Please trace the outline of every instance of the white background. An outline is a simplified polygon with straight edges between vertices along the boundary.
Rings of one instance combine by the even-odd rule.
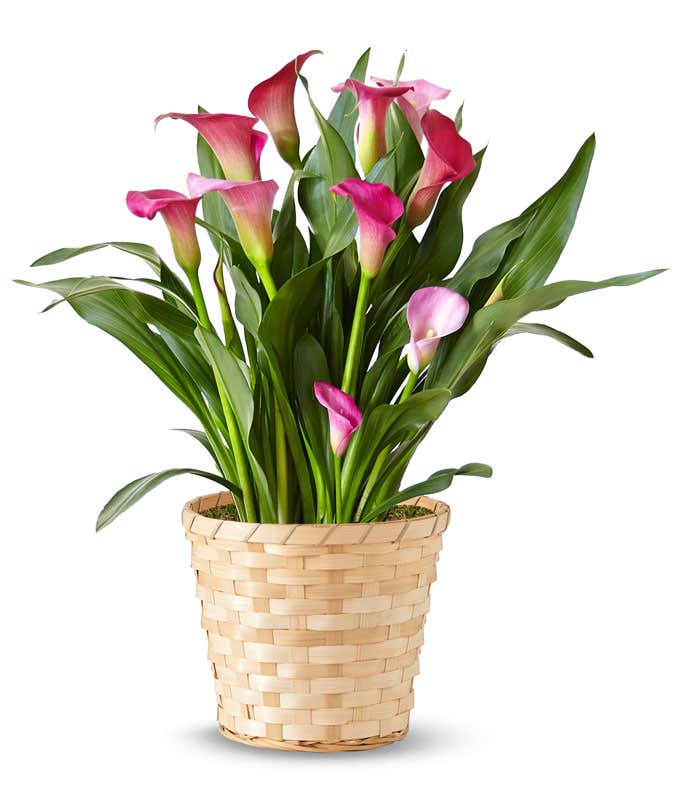
[[[677,506],[678,176],[677,34],[670,2],[563,2],[385,3],[381,2],[62,2],[24,2],[5,12],[2,28],[2,389],[2,686],[0,727],[6,791],[278,791],[448,788],[457,792],[677,792],[680,788],[680,592]],[[244,113],[250,88],[300,51],[324,49],[305,69],[320,106],[330,108],[329,86],[344,78],[356,57],[369,43],[374,46],[373,74],[392,74],[403,48],[409,49],[405,77],[423,77],[453,88],[449,113],[465,98],[465,132],[477,147],[490,142],[483,171],[466,210],[466,251],[478,233],[520,211],[563,172],[583,138],[596,129],[598,148],[580,218],[555,277],[592,279],[664,265],[677,269],[639,286],[574,298],[548,320],[594,347],[593,362],[544,339],[517,336],[500,347],[474,391],[452,405],[409,473],[413,483],[439,468],[479,459],[495,466],[492,481],[462,479],[446,496],[455,508],[433,593],[411,734],[400,744],[376,752],[327,757],[259,752],[224,741],[216,731],[212,685],[179,513],[184,501],[214,486],[192,477],[171,481],[98,536],[92,531],[97,511],[117,487],[139,475],[175,465],[209,465],[201,448],[170,429],[191,422],[187,412],[118,343],[81,322],[66,306],[40,317],[49,295],[9,284],[11,277],[45,279],[74,274],[144,274],[142,265],[107,251],[54,268],[28,272],[25,266],[48,249],[114,239],[147,241],[170,254],[163,224],[134,219],[123,206],[127,188],[182,187],[183,176],[194,167],[194,134],[182,123],[167,121],[154,133],[152,118],[164,111],[192,111],[199,102],[211,110]],[[298,96],[304,143],[315,140],[309,113]],[[263,169],[283,180],[285,173],[268,150]]]

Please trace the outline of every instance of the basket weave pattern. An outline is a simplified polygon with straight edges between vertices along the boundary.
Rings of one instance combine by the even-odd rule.
[[[208,653],[215,679],[220,730],[226,737],[251,744],[282,749],[324,751],[366,749],[395,741],[407,733],[424,625],[441,539],[449,518],[448,505],[422,497],[411,501],[431,509],[434,514],[406,521],[339,525],[276,525],[222,521],[201,516],[199,511],[232,501],[225,491],[191,501],[183,510],[183,523],[192,547],[192,564],[197,576],[197,592],[202,604],[202,624],[208,635]]]

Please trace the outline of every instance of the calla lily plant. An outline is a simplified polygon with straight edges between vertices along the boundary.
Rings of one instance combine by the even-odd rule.
[[[171,189],[130,190],[126,205],[134,215],[151,220],[159,213],[168,228],[173,263],[144,243],[118,242],[59,249],[33,262],[38,267],[60,263],[108,245],[137,258],[152,270],[145,277],[67,277],[36,284],[60,296],[48,308],[64,301],[89,323],[116,337],[182,401],[199,425],[186,431],[209,452],[215,470],[176,468],[139,477],[116,493],[99,516],[100,529],[159,483],[180,473],[202,474],[231,490],[242,522],[337,523],[380,520],[397,502],[446,488],[455,474],[490,476],[490,467],[479,463],[441,470],[422,483],[401,487],[414,452],[451,401],[470,390],[500,341],[518,333],[539,334],[590,357],[589,349],[565,333],[543,323],[525,322],[524,316],[556,306],[570,296],[606,287],[635,284],[661,271],[652,271],[594,281],[548,281],[568,239],[584,190],[595,147],[593,135],[582,145],[564,175],[524,211],[480,234],[463,258],[462,210],[483,166],[484,149],[476,151],[461,133],[462,111],[448,115],[442,105],[451,91],[425,79],[404,80],[401,63],[394,79],[367,78],[368,51],[332,90],[339,94],[327,117],[316,106],[302,72],[316,49],[296,56],[250,91],[247,115],[199,112],[160,114],[190,124],[197,131],[198,170],[187,151],[179,154],[174,181],[186,182],[188,194]],[[260,156],[269,138],[290,172],[285,192],[261,173]],[[301,82],[319,135],[305,150],[293,99]]]

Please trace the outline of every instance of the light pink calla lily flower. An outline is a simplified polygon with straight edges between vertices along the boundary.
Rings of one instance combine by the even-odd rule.
[[[249,95],[248,104],[249,111],[266,125],[282,158],[294,168],[300,167],[299,145],[300,139],[294,112],[294,94],[299,71],[308,58],[321,51],[313,50],[297,56],[274,75],[254,87]]]
[[[430,108],[432,102],[445,99],[450,95],[450,90],[442,87],[423,79],[397,82],[397,86],[406,86],[410,88],[408,92],[396,98],[396,103],[409,123],[418,141],[422,141],[423,135],[421,124],[421,119]],[[371,79],[379,86],[387,86],[394,85],[393,81],[380,78],[372,77]]]
[[[258,119],[250,117],[228,114],[195,114],[167,113],[156,117],[155,124],[164,118],[181,119],[192,125],[206,141],[214,153],[222,168],[226,180],[245,181],[260,179],[260,156],[268,136],[263,132],[253,129]]]
[[[431,362],[441,338],[453,333],[461,328],[467,317],[469,310],[469,304],[465,297],[450,289],[443,287],[425,287],[414,292],[409,301],[407,308],[407,321],[412,335],[405,349],[410,370],[417,375]]]
[[[402,202],[387,185],[379,183],[370,183],[357,178],[349,178],[330,188],[331,193],[349,198],[353,204],[359,227],[359,259],[362,270],[371,278],[377,275],[382,264],[386,248],[396,235],[391,226],[403,214],[404,208]]]
[[[360,163],[366,175],[387,151],[385,129],[386,117],[390,104],[397,98],[410,90],[411,85],[375,87],[367,85],[357,80],[347,79],[344,83],[332,88],[336,93],[347,89],[353,93],[358,103],[359,117],[357,150]]]
[[[266,268],[271,261],[273,254],[273,244],[271,223],[274,199],[279,186],[274,180],[258,181],[233,181],[209,178],[193,173],[188,175],[187,182],[190,195],[199,198],[209,192],[218,191],[228,208],[237,230],[240,242],[248,259],[258,268]]]
[[[333,452],[338,458],[342,456],[348,445],[351,437],[362,422],[362,414],[352,397],[343,391],[326,382],[315,382],[314,387],[315,396],[319,403],[326,408],[328,412],[330,432],[330,441]]]
[[[444,185],[449,182],[461,180],[473,171],[475,164],[470,143],[458,133],[454,121],[435,110],[428,110],[424,115],[421,122],[424,135],[428,143],[428,151],[422,169],[407,206],[407,221],[411,228],[418,226],[428,218]]]
[[[128,191],[126,199],[127,207],[136,216],[152,220],[159,211],[170,233],[173,250],[178,263],[184,270],[194,270],[198,268],[201,260],[201,255],[196,233],[195,219],[197,205],[200,199],[187,197],[181,193],[172,190],[157,189],[145,191]]]

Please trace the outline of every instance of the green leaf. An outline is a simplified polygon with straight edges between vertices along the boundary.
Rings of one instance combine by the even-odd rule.
[[[495,343],[522,317],[532,312],[552,308],[571,296],[614,286],[628,286],[645,280],[664,271],[654,270],[646,272],[613,277],[599,282],[579,281],[565,281],[537,287],[512,299],[503,300],[480,309],[455,337],[444,340],[430,368],[426,381],[426,386],[445,386],[455,392],[459,390],[460,380],[468,378],[470,371],[474,371],[489,353]],[[480,375],[481,369],[475,375]]]
[[[492,470],[489,465],[478,463],[471,463],[458,468],[443,469],[430,476],[427,480],[407,488],[393,495],[376,506],[366,515],[362,517],[362,521],[373,521],[401,502],[423,495],[429,495],[443,491],[450,486],[454,476],[475,476],[488,478],[492,476]]]
[[[526,230],[509,252],[503,264],[500,286],[503,297],[511,298],[545,283],[555,266],[570,236],[585,187],[595,148],[595,135],[586,140],[563,177],[536,202],[536,211]]]
[[[525,323],[517,322],[505,333],[503,338],[518,334],[525,333],[549,337],[588,358],[593,358],[593,354],[591,350],[577,340],[565,333],[547,325],[536,323]]]
[[[262,306],[258,292],[252,286],[241,269],[233,267],[229,270],[235,289],[235,313],[237,318],[248,332],[254,336],[257,335],[262,316]]]
[[[149,492],[169,478],[183,474],[192,474],[210,479],[240,494],[238,487],[216,474],[191,468],[175,468],[149,474],[132,481],[115,493],[99,513],[96,524],[96,531],[99,531],[116,519],[119,515],[131,507]]]
[[[32,263],[31,267],[36,267],[61,263],[77,256],[107,247],[111,247],[139,257],[156,266],[160,266],[162,260],[154,248],[145,244],[130,242],[106,242],[73,248],[60,248],[39,258]]]
[[[181,432],[190,436],[199,442],[217,462],[215,454],[209,439],[206,433],[199,430],[188,428],[174,428],[174,432]]]

